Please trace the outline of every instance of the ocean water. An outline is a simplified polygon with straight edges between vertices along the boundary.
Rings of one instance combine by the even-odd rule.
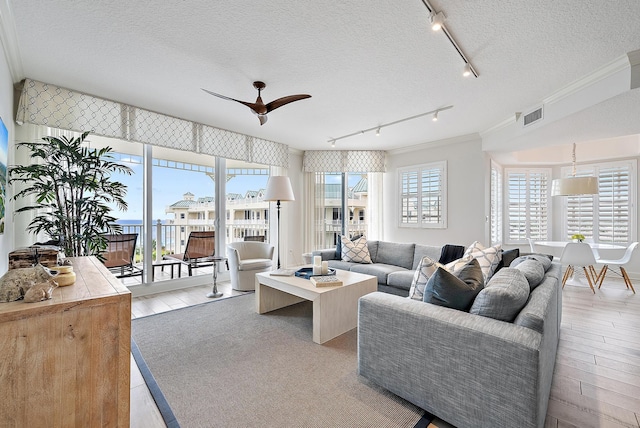
[[[137,244],[140,247],[142,243],[141,236],[143,223],[141,219],[119,219],[115,222],[123,227],[123,233],[139,233]],[[161,220],[160,222],[163,226],[161,229],[161,244],[167,248],[172,248],[173,240],[171,236],[171,227],[163,227],[168,225],[166,220]],[[152,239],[156,239],[157,231],[157,220],[154,220],[152,230]]]

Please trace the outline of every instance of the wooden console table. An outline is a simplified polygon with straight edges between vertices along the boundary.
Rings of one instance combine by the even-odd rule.
[[[131,329],[131,293],[96,257],[71,258],[76,276],[76,284],[55,289],[51,300],[35,303],[13,302],[0,304],[0,398],[0,421],[7,426],[28,427],[129,427],[130,413],[130,351]]]

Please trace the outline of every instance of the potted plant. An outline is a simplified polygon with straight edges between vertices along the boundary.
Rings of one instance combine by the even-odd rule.
[[[90,132],[85,132],[76,138],[47,136],[36,142],[22,142],[17,145],[18,150],[23,147],[30,150],[33,164],[12,166],[9,170],[9,183],[23,183],[25,187],[14,195],[13,200],[33,196],[35,203],[19,208],[16,212],[35,211],[35,216],[26,229],[37,234],[44,232],[62,248],[66,256],[75,256],[98,255],[106,248],[107,244],[104,233],[121,233],[121,226],[115,223],[116,218],[111,215],[112,207],[108,204],[115,204],[120,210],[127,210],[125,198],[127,190],[125,185],[110,178],[112,173],[119,172],[131,175],[132,171],[128,166],[115,162],[112,153],[112,148],[92,149],[82,145]]]
[[[583,242],[585,238],[585,236],[581,234],[575,234],[571,236],[571,239],[575,242]]]

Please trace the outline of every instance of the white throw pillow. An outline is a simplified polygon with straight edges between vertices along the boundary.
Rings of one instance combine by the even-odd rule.
[[[425,287],[431,277],[438,267],[446,268],[443,265],[427,256],[424,256],[421,260],[415,272],[409,293],[409,297],[416,300],[422,301]]]
[[[361,236],[360,238],[353,242],[347,237],[341,236],[342,245],[341,250],[343,261],[358,263],[365,263],[370,264],[372,262],[367,245],[367,240],[365,236]]]
[[[490,280],[501,259],[501,244],[490,247],[485,247],[479,242],[475,240],[467,249],[463,257],[469,256],[478,260],[484,276],[485,284]]]

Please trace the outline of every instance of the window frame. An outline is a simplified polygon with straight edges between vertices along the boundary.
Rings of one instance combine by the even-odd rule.
[[[576,166],[577,175],[597,175],[599,184],[599,192],[601,189],[600,170],[628,165],[629,169],[628,210],[628,220],[629,218],[627,241],[618,241],[602,240],[600,232],[600,194],[593,196],[593,217],[590,237],[596,242],[601,242],[621,244],[627,245],[637,240],[637,225],[638,221],[637,214],[637,159],[627,159],[621,160],[583,164]],[[571,197],[563,197],[561,202],[562,206],[561,215],[561,233],[563,238],[569,239],[568,214],[569,202]],[[565,166],[561,168],[561,177],[568,177],[572,175],[572,166]]]
[[[546,241],[549,240],[553,229],[553,201],[551,196],[552,168],[513,167],[503,168],[503,239],[506,244],[516,245],[527,244],[529,238],[532,238],[531,233],[531,201],[530,197],[531,187],[530,175],[534,173],[546,175],[546,199],[547,203],[546,210],[546,236],[538,237],[533,237],[533,239]],[[522,173],[526,174],[526,179],[525,236],[520,239],[513,239],[510,231],[512,223],[510,212],[510,206],[511,202],[509,185],[510,177],[512,173]]]
[[[411,166],[398,168],[398,206],[397,210],[398,216],[398,228],[404,228],[437,229],[447,229],[448,208],[447,161],[445,160]],[[439,175],[439,188],[440,206],[438,216],[440,221],[430,223],[422,221],[424,216],[423,209],[424,202],[422,192],[423,187],[422,178],[425,171],[438,171]],[[416,188],[415,199],[423,202],[417,203],[416,216],[418,220],[414,223],[409,223],[403,220],[408,217],[402,212],[406,202],[404,201],[412,197],[410,193],[405,194],[403,190],[404,178],[408,174],[415,174],[417,179]]]

